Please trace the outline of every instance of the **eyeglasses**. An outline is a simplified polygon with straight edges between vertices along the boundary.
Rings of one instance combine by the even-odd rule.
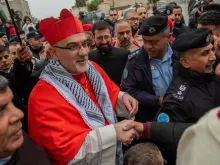
[[[112,14],[109,16],[114,17],[112,16],[117,16],[117,14]]]
[[[65,47],[57,46],[53,46],[53,47],[66,50],[77,51],[78,49],[78,52],[81,48],[82,47],[86,49],[87,47],[88,49],[88,42],[86,42],[88,41],[84,42],[82,44],[72,43],[67,45],[69,46]]]
[[[9,55],[4,55],[6,56],[1,56],[0,58],[0,62],[1,61],[4,59],[2,58],[7,59],[9,58]]]
[[[139,18],[131,18],[126,20],[134,22],[139,20]]]

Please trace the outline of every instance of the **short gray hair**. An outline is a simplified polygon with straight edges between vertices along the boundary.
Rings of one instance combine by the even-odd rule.
[[[115,31],[117,26],[117,25],[121,23],[128,23],[130,26],[131,28],[130,22],[129,24],[128,20],[124,19],[120,19],[116,21],[118,22],[115,23]]]
[[[0,75],[0,92],[5,92],[9,85],[8,80],[4,77]]]
[[[124,14],[123,18],[126,19],[128,13],[136,13],[137,15],[137,13],[134,9],[131,9],[127,10]]]

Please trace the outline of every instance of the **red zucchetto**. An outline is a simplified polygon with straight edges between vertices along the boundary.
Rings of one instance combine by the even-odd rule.
[[[81,21],[72,14],[69,10],[65,9],[63,9],[60,14],[60,15],[59,19],[53,18],[47,18],[41,21],[39,29],[40,31],[49,43],[51,45],[53,45],[62,40],[74,34],[78,33],[82,33],[84,32]]]

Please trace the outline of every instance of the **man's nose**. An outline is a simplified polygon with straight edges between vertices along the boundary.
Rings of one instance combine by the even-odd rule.
[[[12,105],[10,105],[11,115],[9,119],[9,123],[12,124],[17,122],[21,120],[24,116],[23,112],[19,109],[14,106],[12,102]]]

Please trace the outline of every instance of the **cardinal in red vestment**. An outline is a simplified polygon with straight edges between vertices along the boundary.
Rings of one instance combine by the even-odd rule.
[[[96,64],[88,60],[88,47],[85,34],[82,27],[82,23],[71,13],[66,9],[62,9],[59,19],[53,18],[48,18],[43,20],[40,25],[40,30],[51,46],[48,51],[51,57],[48,64],[43,71],[40,77],[40,80],[34,88],[29,99],[28,111],[29,133],[30,137],[43,148],[44,148],[52,161],[53,165],[61,165],[65,164],[70,165],[74,164],[87,165],[123,165],[122,142],[128,144],[134,139],[137,133],[133,128],[128,131],[123,131],[124,126],[134,121],[130,120],[125,120],[118,123],[116,116],[131,118],[138,111],[138,102],[128,94],[120,91],[119,87],[112,82],[104,71]]]

